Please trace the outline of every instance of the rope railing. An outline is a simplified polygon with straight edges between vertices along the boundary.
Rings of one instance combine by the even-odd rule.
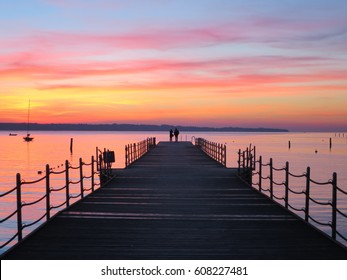
[[[213,159],[221,164],[225,167],[226,165],[226,146],[227,145],[209,141],[203,138],[194,138],[195,140],[195,145],[197,146],[209,156]]]
[[[289,164],[287,161],[285,167],[279,168],[274,167],[273,160],[271,157],[268,163],[264,163],[261,155],[258,160],[255,160],[255,148],[250,147],[243,151],[239,150],[238,154],[239,158],[238,163],[238,170],[239,176],[260,192],[266,193],[272,200],[278,203],[278,201],[284,200],[284,207],[289,210],[299,212],[303,212],[304,214],[302,219],[306,222],[311,224],[314,223],[326,227],[330,227],[331,232],[330,237],[335,241],[337,236],[346,241],[346,237],[337,231],[337,215],[341,218],[347,218],[347,214],[337,207],[338,194],[347,195],[347,192],[337,186],[337,175],[335,171],[332,175],[332,178],[327,181],[322,182],[312,179],[310,166],[306,170],[303,174],[295,174],[289,171]],[[320,221],[312,217],[310,208],[315,205],[327,207],[331,207],[331,219],[328,223]],[[328,201],[322,201],[315,198],[311,195],[312,189],[311,183],[318,186],[331,186],[331,196]],[[301,178],[305,179],[305,185],[302,191],[294,190],[290,185],[290,178]],[[304,204],[301,209],[293,206],[290,202],[290,193],[300,196],[304,199]],[[285,180],[281,183],[275,181],[274,176],[274,172],[284,174]],[[284,190],[283,197],[274,194],[274,186],[281,186]],[[263,187],[264,181],[266,181],[269,188],[265,190]],[[267,169],[268,176],[264,176],[264,168]]]
[[[345,241],[347,242],[347,238],[344,236],[338,231],[336,231],[336,234]]]
[[[1,198],[10,194],[16,190],[17,188],[18,187],[14,187],[14,188],[2,194],[0,194],[0,198]]]
[[[97,160],[92,155],[90,163],[84,163],[80,157],[78,166],[72,166],[66,159],[65,164],[65,169],[61,171],[54,171],[48,164],[46,165],[45,176],[33,181],[26,181],[22,180],[21,174],[17,172],[16,179],[16,187],[4,193],[0,194],[0,198],[6,197],[16,191],[16,210],[0,220],[0,226],[5,222],[16,216],[17,232],[5,242],[0,245],[0,249],[3,249],[17,238],[17,242],[21,242],[23,238],[23,230],[36,224],[46,218],[46,222],[51,219],[51,210],[60,208],[66,206],[61,211],[70,206],[71,199],[84,198],[85,192],[90,191],[92,194],[97,186],[102,186],[110,180],[112,176],[111,165],[111,160],[104,157],[109,155],[110,151],[105,151],[105,153],[99,153],[97,148]],[[22,187],[24,185],[31,185],[40,183],[45,181],[45,194],[36,200],[29,202],[22,201],[23,194]],[[45,213],[35,220],[27,224],[23,223],[23,213],[26,207],[34,206],[43,201],[45,201]],[[65,185],[60,187],[55,188],[51,187],[52,176],[60,175],[65,174]],[[51,205],[52,193],[60,193],[65,190],[65,200],[57,205]],[[75,194],[70,194],[71,190],[70,185],[79,183],[79,193]],[[75,170],[79,172],[78,181],[73,181],[70,174],[69,170]],[[86,166],[90,168],[90,172],[88,176],[84,175],[85,171],[82,166]],[[90,181],[90,188],[84,188],[85,179]],[[95,176],[99,174],[99,182],[96,183]]]
[[[155,137],[151,137],[136,143],[127,144],[125,147],[125,166],[127,167],[143,156],[145,154],[151,149],[156,146],[156,139]]]

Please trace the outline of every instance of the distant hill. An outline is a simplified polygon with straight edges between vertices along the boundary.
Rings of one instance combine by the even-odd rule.
[[[187,126],[174,126],[165,124],[161,125],[131,124],[46,124],[30,123],[30,130],[43,131],[168,131],[172,128],[177,127],[180,131],[205,132],[289,132],[285,129],[271,128],[253,128],[231,127],[225,127],[219,128],[209,127]],[[0,130],[13,131],[19,131],[27,129],[27,123],[0,123]]]

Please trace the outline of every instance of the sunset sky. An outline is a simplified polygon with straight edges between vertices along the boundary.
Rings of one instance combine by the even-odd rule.
[[[119,123],[212,126],[270,127],[285,128],[294,131],[347,131],[347,1],[340,0],[123,0],[0,0],[0,122],[25,122],[29,98],[31,102],[31,121],[41,123]]]

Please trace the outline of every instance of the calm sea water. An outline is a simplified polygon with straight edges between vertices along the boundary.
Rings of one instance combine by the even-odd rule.
[[[22,178],[26,181],[36,180],[44,175],[45,165],[49,164],[56,172],[64,169],[63,163],[67,160],[74,166],[78,165],[79,158],[88,163],[96,152],[96,146],[100,149],[106,148],[115,151],[116,159],[114,167],[123,168],[125,164],[124,156],[124,146],[129,143],[134,143],[149,137],[157,137],[157,142],[168,140],[168,132],[42,132],[36,131],[31,134],[35,138],[33,142],[27,143],[22,140],[23,132],[18,132],[18,136],[9,136],[9,132],[0,131],[0,194],[15,186],[15,177],[17,172],[21,173]],[[338,172],[338,186],[342,189],[347,190],[347,133],[235,133],[181,132],[180,141],[190,141],[197,137],[202,137],[209,140],[227,144],[227,167],[237,167],[237,150],[246,148],[251,144],[256,146],[258,155],[263,155],[263,163],[268,162],[271,156],[276,168],[282,168],[287,160],[290,164],[290,171],[299,175],[305,173],[307,165],[311,167],[311,174],[313,179],[320,182],[325,182],[332,178],[332,172]],[[34,201],[45,193],[45,182],[39,184],[23,186],[23,200],[27,202]],[[331,206],[311,206],[311,212],[314,218],[324,222],[331,222]],[[26,209],[23,215],[23,221],[27,224],[41,217],[45,208],[44,201],[31,209]],[[313,184],[311,190],[316,200],[324,202],[331,200],[331,186],[317,186]],[[15,210],[15,194],[0,200],[0,220]],[[16,225],[15,220],[10,220],[1,226],[0,243],[5,241],[16,232]],[[347,220],[338,214],[338,230],[347,237]],[[290,203],[299,209],[304,207],[303,197],[291,194]],[[304,190],[305,180],[291,179],[291,187],[297,191]],[[347,213],[347,197],[339,194],[338,207],[342,212]],[[53,180],[53,187],[59,188],[64,186],[64,176]],[[63,201],[64,196],[57,194],[52,200],[52,204],[57,205]],[[275,180],[280,183],[284,181],[283,173],[275,173]],[[275,187],[275,195],[283,197],[283,187]],[[73,137],[73,154],[70,154],[70,141]],[[331,233],[328,227],[320,227],[324,232]],[[334,145],[329,149],[329,141],[331,137]],[[78,174],[71,173],[72,178],[78,178]],[[78,186],[76,186],[72,193],[78,193]],[[25,230],[24,235],[29,233],[33,228]],[[291,150],[287,145],[291,140]],[[267,176],[266,167],[263,176]],[[38,175],[39,171],[43,171],[43,175]],[[265,187],[268,183],[262,182]],[[296,213],[302,217],[301,212]]]

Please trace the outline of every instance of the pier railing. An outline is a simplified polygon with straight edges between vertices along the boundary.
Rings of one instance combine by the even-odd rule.
[[[238,155],[238,175],[247,182],[247,183],[252,184],[252,173],[254,169],[255,171],[255,165],[256,151],[256,147],[251,145],[250,146],[245,149],[247,150],[242,151],[239,148]]]
[[[136,143],[127,144],[125,147],[125,166],[127,167],[140,158],[145,154],[152,148],[156,146],[156,137],[152,137]]]
[[[203,138],[195,138],[195,145],[197,146],[209,156],[224,166],[226,166],[226,146],[227,145],[209,141]]]
[[[71,200],[74,199],[73,204],[84,197],[88,192],[91,193],[111,179],[111,174],[110,165],[104,157],[105,153],[99,153],[97,148],[97,160],[92,155],[90,163],[85,163],[80,157],[78,166],[72,166],[66,159],[65,164],[65,169],[60,171],[56,171],[47,164],[45,168],[45,176],[33,181],[27,181],[23,180],[21,174],[17,172],[16,179],[16,186],[7,192],[0,194],[0,199],[6,198],[6,197],[15,193],[16,195],[16,210],[0,220],[0,226],[13,217],[16,221],[17,232],[4,243],[0,245],[0,249],[4,248],[12,242],[16,240],[19,242],[23,239],[23,231],[27,228],[31,227],[37,224],[41,221],[48,221],[59,212],[52,215],[52,210],[57,209],[61,211],[65,209],[71,205]],[[44,195],[34,201],[28,202],[23,201],[23,186],[37,184],[43,182],[44,191]],[[37,206],[40,202],[44,202],[45,206],[45,210],[38,219],[27,224],[23,223],[23,215],[26,209],[31,206]],[[63,202],[57,205],[52,205],[53,194],[64,192],[62,195],[64,198]],[[64,185],[60,187],[53,187],[52,181],[56,179],[64,181]],[[78,190],[77,194],[72,194],[71,189],[72,185],[76,185]],[[71,176],[70,172],[71,171],[76,170],[75,172],[78,176]],[[90,184],[89,189],[86,185],[86,180],[89,180]],[[63,178],[57,178],[53,176],[63,175]],[[98,174],[99,176],[99,183],[95,181]],[[85,167],[90,167],[88,172]],[[86,171],[89,175],[85,175]]]
[[[239,163],[238,165],[239,175],[244,179],[252,186],[260,192],[265,194],[272,200],[280,204],[306,222],[318,228],[317,224],[323,227],[330,228],[330,232],[329,236],[334,240],[342,244],[347,241],[347,237],[342,234],[338,229],[338,215],[341,220],[347,219],[347,214],[338,208],[338,200],[339,196],[347,196],[347,192],[337,186],[337,173],[334,172],[330,180],[323,182],[319,182],[313,179],[311,175],[311,170],[309,166],[306,170],[303,174],[295,174],[290,171],[289,162],[286,162],[284,167],[279,168],[275,167],[272,158],[265,164],[261,156],[255,161],[255,147],[241,152],[239,149]],[[317,206],[330,207],[331,217],[329,222],[320,221],[313,217],[311,209]],[[313,185],[318,186],[330,186],[330,195],[328,201],[322,201],[322,199],[315,198],[312,194],[314,190]],[[300,190],[291,186],[291,181],[295,178],[302,178],[305,182],[304,187]],[[303,203],[302,207],[294,206],[290,199],[291,195],[296,195],[301,196]],[[281,182],[277,182],[275,178],[283,177],[285,179]],[[341,238],[343,242],[337,241],[337,237]],[[296,214],[302,212],[302,217]],[[277,190],[282,186],[282,191]],[[267,176],[263,176],[266,172]]]

